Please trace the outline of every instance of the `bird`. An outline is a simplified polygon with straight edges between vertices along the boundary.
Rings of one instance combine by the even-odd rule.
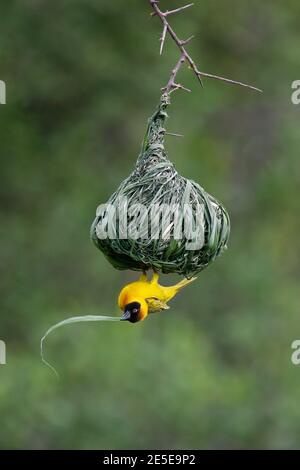
[[[159,275],[157,272],[153,272],[152,278],[149,282],[147,276],[144,272],[137,281],[128,284],[122,288],[118,298],[118,302],[119,308],[124,312],[120,320],[124,321],[128,321],[132,323],[136,323],[145,319],[149,313],[159,312],[170,308],[167,304],[181,289],[197,279],[193,277],[189,279],[184,279],[175,285],[166,287],[159,284]]]

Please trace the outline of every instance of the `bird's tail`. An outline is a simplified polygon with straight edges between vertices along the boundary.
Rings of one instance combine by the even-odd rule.
[[[174,286],[174,289],[175,287],[176,291],[178,291],[189,284],[197,279],[196,277],[193,277],[189,279],[186,278],[181,281]]]

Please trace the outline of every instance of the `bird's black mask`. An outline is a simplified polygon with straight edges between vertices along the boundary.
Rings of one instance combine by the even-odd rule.
[[[123,317],[122,315],[121,320],[128,321],[132,323],[135,323],[139,321],[140,319],[140,310],[141,306],[140,303],[137,302],[133,302],[128,304],[125,306]]]

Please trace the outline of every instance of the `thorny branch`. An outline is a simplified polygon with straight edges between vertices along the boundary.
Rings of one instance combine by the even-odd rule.
[[[174,68],[171,73],[170,79],[169,79],[168,83],[164,89],[165,92],[169,94],[178,89],[182,89],[186,91],[191,92],[189,89],[184,87],[180,84],[175,82],[175,79],[179,70],[180,69],[182,64],[185,62],[185,58],[183,54],[182,53],[179,60]]]
[[[248,88],[262,93],[262,90],[250,85],[223,77],[200,71],[185,47],[193,38],[192,36],[185,40],[181,40],[171,26],[168,20],[169,16],[180,12],[194,5],[192,3],[173,10],[162,12],[158,5],[158,0],[149,0],[151,6],[153,10],[151,15],[159,17],[163,25],[163,29],[160,41],[160,54],[162,54],[167,34],[168,33],[180,50],[180,58],[172,72],[167,85],[163,89],[166,93],[170,93],[178,89],[182,89],[186,91],[191,91],[180,84],[175,82],[175,79],[183,63],[186,62],[193,71],[202,86],[202,77],[205,77]]]

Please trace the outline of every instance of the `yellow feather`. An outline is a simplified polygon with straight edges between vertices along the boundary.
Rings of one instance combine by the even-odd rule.
[[[146,302],[150,313],[168,309],[167,302],[173,298],[177,293],[181,289],[195,280],[197,278],[184,279],[175,285],[165,287],[160,285],[158,282],[159,277],[157,273],[154,273],[151,281],[148,281],[146,275],[142,275],[139,280],[131,283],[127,285],[121,290],[118,301],[119,307],[123,310],[128,303],[135,302],[139,302],[141,299]]]

